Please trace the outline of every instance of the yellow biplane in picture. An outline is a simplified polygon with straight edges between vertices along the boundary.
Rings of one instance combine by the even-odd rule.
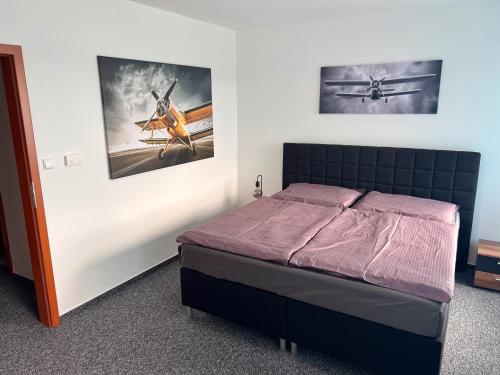
[[[190,132],[186,125],[208,118],[212,116],[212,103],[211,101],[183,111],[178,110],[170,98],[176,84],[178,84],[176,79],[169,88],[162,98],[152,89],[151,93],[157,102],[155,110],[150,118],[147,120],[135,122],[135,125],[141,127],[142,131],[151,131],[151,137],[139,141],[151,145],[163,145],[158,156],[160,160],[163,160],[170,146],[176,143],[181,144],[190,149],[193,155],[196,156],[196,146],[192,141],[209,136],[213,134],[213,128]],[[154,132],[164,130],[165,128],[169,135],[165,138],[154,138]]]

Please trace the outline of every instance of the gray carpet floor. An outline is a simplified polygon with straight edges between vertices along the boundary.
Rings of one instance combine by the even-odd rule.
[[[33,288],[30,283],[7,275],[4,269],[0,269],[0,374],[258,374],[370,374],[350,363],[300,347],[298,355],[294,356],[287,352],[280,352],[272,339],[259,332],[236,325],[198,311],[191,318],[180,302],[179,263],[175,261],[158,267],[146,274],[65,315],[58,329],[46,329],[36,320]],[[457,289],[452,305],[442,370],[442,374],[500,374],[500,293],[475,288],[471,286],[471,273],[457,276]]]

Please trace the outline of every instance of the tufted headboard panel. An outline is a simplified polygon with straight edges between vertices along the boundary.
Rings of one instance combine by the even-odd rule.
[[[385,193],[403,194],[455,203],[459,206],[461,224],[460,228],[457,257],[457,270],[464,270],[467,263],[481,154],[474,152],[382,147],[292,143],[285,143],[283,153],[283,189],[293,182],[304,182],[339,186],[358,189],[374,190]]]

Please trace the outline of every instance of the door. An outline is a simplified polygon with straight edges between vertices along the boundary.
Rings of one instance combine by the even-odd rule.
[[[39,172],[33,133],[22,51],[20,46],[0,44],[0,60],[4,79],[8,111],[14,148],[24,215],[33,274],[38,314],[40,320],[45,326],[54,327],[60,324],[51,258]]]

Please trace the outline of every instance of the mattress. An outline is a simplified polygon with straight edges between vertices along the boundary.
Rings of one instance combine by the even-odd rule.
[[[366,283],[362,281],[344,277],[339,277],[311,270],[286,266],[197,245],[183,244],[181,248],[181,263],[183,267],[217,278],[239,283],[278,294],[282,296],[367,320],[412,333],[429,337],[436,337],[440,335],[448,311],[448,303],[438,302],[398,291]]]

